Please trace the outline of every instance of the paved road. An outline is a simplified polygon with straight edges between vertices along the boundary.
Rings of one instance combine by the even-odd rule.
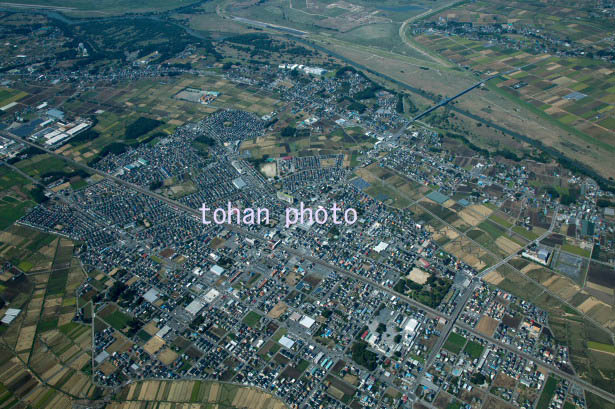
[[[452,317],[442,312],[424,305],[372,280],[323,261],[318,258],[285,246],[278,246],[278,248],[321,265],[326,268],[373,286],[384,292],[399,298],[418,309],[428,312],[434,316],[443,318],[450,322],[450,326],[456,325],[466,330],[474,336],[485,339],[497,346],[515,353],[544,367],[561,377],[577,384],[587,390],[609,401],[615,401],[615,395],[603,390],[576,376],[565,372],[554,366],[519,350],[514,346],[506,344],[491,337],[486,336],[464,323],[455,321]],[[42,150],[49,154],[59,158],[74,166],[114,181],[119,184],[133,189],[141,193],[158,199],[178,210],[182,210],[193,215],[200,220],[201,214],[198,210],[189,207],[166,197],[102,171],[93,168],[33,143],[4,130],[2,134],[11,139]],[[229,225],[226,227],[242,234],[262,240],[260,236],[234,225]]]
[[[426,371],[431,367],[439,352],[443,346],[463,309],[466,303],[480,282],[478,279],[473,279],[472,282],[459,297],[458,302],[451,316],[445,325],[436,343],[430,352],[424,364],[421,372],[412,383],[410,390],[413,395],[417,386],[425,383],[423,376]]]
[[[446,324],[441,333],[441,335],[426,361],[424,370],[426,370],[432,365],[435,358],[444,344],[449,334],[464,308],[468,300],[473,294],[480,282],[478,279],[473,279],[471,283],[460,296],[460,298],[454,310],[451,319]]]

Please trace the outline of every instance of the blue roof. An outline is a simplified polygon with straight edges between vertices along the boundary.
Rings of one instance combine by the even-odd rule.
[[[64,112],[54,108],[47,110],[47,115],[57,118],[63,118],[64,116]]]

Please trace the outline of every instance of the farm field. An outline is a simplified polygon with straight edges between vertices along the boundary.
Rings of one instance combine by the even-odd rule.
[[[16,244],[13,251],[21,257],[31,257],[38,254],[46,254],[49,260],[45,271],[29,276],[23,274],[16,276],[5,273],[0,278],[0,296],[8,303],[0,309],[1,314],[8,308],[17,308],[22,311],[10,325],[2,327],[0,353],[0,389],[3,402],[11,406],[21,402],[42,409],[71,408],[75,399],[98,399],[108,392],[92,384],[92,326],[73,321],[78,307],[88,307],[87,299],[76,299],[76,288],[86,279],[86,275],[72,257],[73,243],[68,240],[20,226],[14,226],[1,234]],[[136,402],[167,402],[177,408],[205,408],[216,404],[231,408],[242,408],[248,406],[256,408],[287,408],[281,401],[258,389],[207,381],[197,382],[191,381],[132,383],[119,394],[126,402],[112,402],[110,408],[132,408]],[[99,313],[100,317],[115,327],[114,342],[106,348],[109,353],[128,351],[134,344],[120,333],[127,325],[128,317],[112,305]],[[143,349],[155,355],[161,362],[172,363],[179,356],[163,342],[147,342]],[[94,368],[108,374],[114,373],[115,368],[109,360]],[[97,331],[108,326],[96,316]],[[107,281],[99,275],[90,283]]]
[[[240,152],[245,153],[249,152],[250,158],[261,162],[270,159],[292,156],[300,157],[320,155],[345,154],[344,162],[346,167],[351,165],[351,158],[358,154],[359,150],[366,150],[373,147],[375,141],[365,135],[361,127],[343,128],[331,125],[330,132],[312,135],[307,129],[304,133],[297,132],[297,136],[285,137],[280,135],[279,130],[285,126],[294,126],[297,121],[283,113],[279,115],[281,119],[275,127],[274,131],[258,138],[245,140],[240,144]],[[261,164],[261,172],[266,173],[266,164]]]
[[[53,261],[59,239],[53,235],[44,233],[19,225],[13,225],[0,233],[0,240],[3,244],[0,247],[0,259],[12,262],[15,265],[21,270],[27,272],[33,272],[50,269]]]
[[[363,168],[357,169],[355,173],[365,182],[370,185],[363,190],[371,196],[380,201],[397,208],[407,208],[411,203],[411,201],[420,199],[424,193],[429,190],[425,187],[420,185],[406,177],[398,174],[393,170],[380,167],[375,164]]]
[[[29,208],[34,207],[36,203],[34,202],[32,192],[34,186],[30,184],[28,179],[17,171],[3,164],[0,168],[0,230],[4,230],[25,214]]]
[[[105,147],[118,142],[127,145],[135,145],[141,143],[155,143],[159,138],[172,133],[177,127],[189,122],[199,121],[207,115],[220,109],[229,108],[243,109],[263,115],[279,109],[281,103],[272,96],[257,93],[246,86],[233,83],[214,74],[202,76],[181,76],[173,77],[163,83],[157,80],[145,79],[111,88],[101,87],[94,91],[85,93],[73,101],[64,104],[65,109],[80,115],[93,115],[96,119],[96,125],[92,128],[93,137],[86,140],[73,142],[62,149],[62,154],[76,161],[87,163],[92,161],[105,152]],[[191,88],[221,93],[213,103],[208,105],[177,99],[175,95],[187,88]],[[125,138],[127,126],[142,117],[162,121],[160,125],[137,138]]]
[[[611,168],[604,165],[610,152],[599,149],[583,149],[587,144],[584,140],[574,136],[571,129],[564,129],[552,122],[548,121],[537,110],[532,111],[529,104],[520,106],[513,100],[489,87],[474,91],[471,98],[463,97],[458,100],[453,108],[472,113],[470,118],[462,114],[457,115],[464,119],[463,124],[459,121],[454,121],[457,126],[461,126],[469,132],[472,141],[485,148],[492,149],[495,137],[500,143],[512,146],[517,151],[528,152],[528,145],[519,141],[512,132],[527,136],[555,148],[564,154],[592,165],[602,175],[610,176]],[[432,104],[434,100],[438,100],[438,95],[453,95],[478,80],[468,73],[438,67],[425,70],[420,66],[429,67],[428,63],[395,54],[384,55],[381,51],[368,49],[352,43],[323,37],[315,37],[319,44],[343,58],[355,62],[372,71],[385,75],[392,81],[397,81],[404,86],[412,86],[412,98],[427,104]],[[491,127],[495,126],[507,132],[494,132],[484,127],[475,126],[477,120]],[[425,99],[426,95],[431,95],[430,99]]]
[[[111,402],[109,409],[129,409],[135,407],[135,404],[151,402],[167,403],[170,407],[188,409],[217,407],[232,408],[242,408],[249,407],[255,409],[285,409],[286,405],[269,394],[258,389],[240,386],[234,384],[205,381],[145,381],[133,383],[123,388],[117,397],[121,402]]]
[[[604,350],[609,350],[613,344],[611,337],[604,331],[582,316],[584,314],[610,329],[609,318],[612,310],[599,300],[582,290],[570,280],[547,269],[527,263],[519,263],[518,259],[512,259],[511,264],[522,267],[520,273],[505,265],[485,276],[487,282],[515,295],[531,302],[549,313],[549,326],[555,338],[570,348],[571,362],[579,376],[608,390],[613,390],[612,364],[613,360],[604,358],[610,354]],[[555,294],[567,300],[568,305],[557,299],[537,284],[529,280],[524,275],[530,276]]]
[[[552,136],[543,142],[571,155],[594,155],[605,158],[615,152],[614,136],[615,132],[615,97],[611,64],[595,59],[581,57],[564,57],[542,53],[536,54],[525,48],[514,49],[489,41],[483,41],[465,36],[451,36],[438,32],[416,35],[413,39],[423,46],[461,67],[467,67],[478,73],[484,74],[505,73],[502,77],[487,83],[489,90],[506,98],[532,112],[544,122],[551,124],[567,135],[567,143]],[[478,26],[507,21],[511,24],[535,24],[538,20],[543,21],[542,29],[551,34],[562,35],[586,45],[593,44],[597,50],[608,45],[601,43],[602,38],[608,34],[608,25],[600,20],[591,20],[585,11],[579,15],[571,9],[555,6],[549,10],[548,17],[537,1],[513,2],[496,1],[465,3],[429,17],[428,22],[443,18],[458,22],[471,22]],[[591,164],[604,175],[613,176],[612,172],[596,163]],[[526,41],[521,35],[517,40]]]
[[[9,281],[4,280],[0,287],[1,296],[8,304],[0,310],[4,312],[8,308],[17,308],[21,310],[16,319],[7,327],[3,326],[1,335],[3,344],[0,350],[0,362],[2,366],[0,382],[7,392],[9,401],[18,399],[36,408],[70,408],[75,397],[83,399],[96,399],[103,391],[92,384],[88,370],[92,357],[91,353],[92,343],[90,326],[72,321],[76,313],[76,290],[86,277],[79,265],[71,265],[73,245],[71,241],[17,226],[2,233],[24,238],[16,243],[15,249],[28,256],[44,253],[50,258],[51,271],[28,276],[22,274]]]
[[[4,107],[14,102],[16,102],[28,95],[28,94],[22,91],[17,90],[5,87],[0,87],[0,108]]]

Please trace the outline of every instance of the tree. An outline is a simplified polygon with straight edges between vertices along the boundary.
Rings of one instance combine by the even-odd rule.
[[[281,130],[281,136],[284,137],[291,137],[295,135],[296,133],[296,128],[295,128],[291,126],[287,126]]]
[[[482,373],[478,372],[476,373],[474,373],[471,378],[471,382],[477,385],[482,385],[485,383],[486,379],[486,378]]]
[[[398,94],[398,100],[397,98],[396,108],[395,108],[397,113],[404,113],[404,105],[403,96],[402,94]]]
[[[215,144],[215,140],[212,138],[208,136],[202,134],[195,138],[195,142],[198,142],[203,144],[207,146],[212,146]]]
[[[107,298],[112,301],[116,302],[119,298],[121,293],[126,289],[126,285],[120,281],[116,281],[113,285],[109,290],[107,294]]]
[[[378,364],[378,355],[374,352],[367,349],[368,345],[367,343],[362,341],[358,341],[353,344],[351,348],[352,355],[352,359],[358,364],[363,366],[371,371],[375,370]]]
[[[580,195],[580,189],[577,187],[570,187],[568,192],[563,194],[560,199],[560,203],[564,205],[570,205],[576,202],[578,199]]]
[[[139,117],[136,121],[126,126],[125,133],[125,139],[136,139],[163,124],[164,122],[153,119],[145,117]]]
[[[152,190],[156,190],[162,187],[163,186],[163,182],[161,181],[152,181],[149,186],[149,189]]]

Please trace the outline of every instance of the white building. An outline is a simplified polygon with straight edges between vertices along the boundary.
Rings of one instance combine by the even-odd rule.
[[[288,349],[291,349],[295,342],[291,339],[285,336],[282,336],[279,341],[279,343],[283,346]]]
[[[406,332],[410,335],[414,335],[415,334],[418,327],[419,323],[415,318],[411,318],[406,321],[406,322],[403,328],[405,332]]]
[[[217,265],[213,265],[210,269],[210,272],[218,276],[222,275],[222,274],[225,270],[224,268],[216,264]]]
[[[204,301],[205,301],[210,304],[220,295],[219,291],[213,288],[212,287],[204,296]]]
[[[0,320],[3,324],[9,325],[19,314],[21,311],[20,309],[10,308],[9,307],[5,313],[4,317]]]
[[[205,307],[206,303],[202,300],[197,298],[185,307],[186,312],[187,312],[193,316],[195,316]]]
[[[299,322],[299,324],[303,326],[308,329],[309,329],[312,327],[315,322],[316,321],[312,318],[308,316],[303,316],[303,317]]]
[[[143,296],[143,298],[150,303],[154,303],[159,297],[158,298],[159,292],[154,288],[150,288]]]
[[[387,249],[389,245],[388,243],[384,242],[380,242],[378,245],[373,248],[374,251],[378,253]]]

